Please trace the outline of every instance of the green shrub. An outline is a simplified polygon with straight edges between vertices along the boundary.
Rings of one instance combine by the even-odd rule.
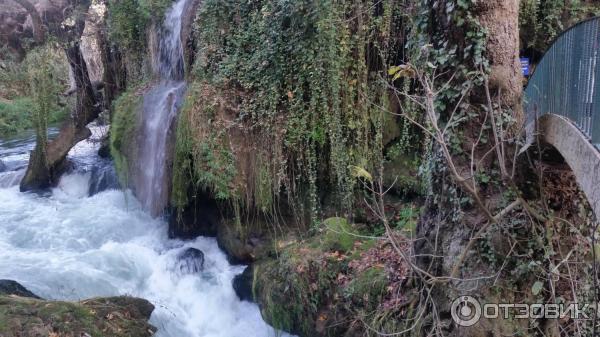
[[[46,125],[62,121],[68,113],[72,99],[66,99],[59,95],[68,86],[68,63],[61,47],[50,43],[31,50],[21,63],[7,62],[7,72],[0,72],[0,88],[2,92],[0,96],[0,136],[7,136],[25,130],[33,128],[38,124],[45,133]]]
[[[0,102],[0,135],[5,136],[17,133],[26,129],[32,128],[32,124],[30,116],[34,105],[32,99],[28,97],[22,97],[9,101]]]
[[[112,0],[108,2],[109,20],[109,32],[113,41],[115,41],[123,48],[132,52],[144,52],[146,45],[146,31],[152,21],[161,23],[165,13],[171,4],[173,0]]]

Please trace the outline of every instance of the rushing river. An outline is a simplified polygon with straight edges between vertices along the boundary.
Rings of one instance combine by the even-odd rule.
[[[167,236],[167,224],[162,220],[150,216],[131,193],[115,189],[103,191],[90,197],[90,188],[93,184],[93,172],[111,166],[110,162],[97,156],[98,143],[85,140],[70,151],[69,158],[75,165],[71,173],[63,176],[58,186],[45,194],[20,193],[17,185],[0,187],[0,279],[14,279],[40,296],[49,299],[62,299],[75,300],[98,296],[129,295],[145,298],[157,306],[150,320],[159,330],[156,336],[259,337],[276,335],[275,331],[262,320],[258,307],[254,304],[240,301],[232,289],[232,278],[243,271],[244,267],[230,265],[214,239],[201,237],[191,241],[170,240]],[[0,141],[0,159],[6,166],[5,172],[0,173],[0,178],[12,175],[25,168],[28,152],[34,145],[31,136],[20,140]],[[200,274],[182,275],[176,271],[177,255],[189,247],[199,248],[205,255],[205,269]],[[99,137],[105,130],[93,127],[94,134]]]

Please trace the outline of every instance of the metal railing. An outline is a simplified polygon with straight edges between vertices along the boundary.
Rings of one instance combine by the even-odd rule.
[[[568,29],[556,38],[554,42],[546,52],[534,71],[525,90],[524,97],[524,106],[528,125],[533,125],[536,119],[548,112],[566,117],[582,131],[590,140],[594,144],[600,144],[600,17],[595,17],[581,22]]]

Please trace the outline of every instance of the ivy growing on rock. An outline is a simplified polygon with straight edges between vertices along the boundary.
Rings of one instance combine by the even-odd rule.
[[[317,222],[326,194],[334,195],[333,203],[349,210],[352,204],[355,180],[350,173],[349,166],[358,166],[372,171],[382,159],[383,120],[389,104],[385,80],[387,65],[395,55],[396,37],[389,34],[404,4],[396,1],[361,2],[331,1],[235,1],[206,0],[197,14],[194,33],[198,45],[196,59],[191,76],[196,85],[214,88],[210,99],[219,106],[214,114],[206,111],[214,108],[214,104],[194,104],[182,117],[193,125],[203,123],[224,126],[224,133],[206,132],[193,135],[189,150],[191,157],[182,156],[175,160],[176,182],[182,182],[180,172],[193,172],[185,180],[199,183],[217,195],[240,201],[247,207],[269,211],[279,197],[285,195],[298,216]],[[214,143],[213,153],[229,153],[236,169],[235,176],[224,185],[220,181],[228,174],[203,177],[212,159],[201,156],[202,147]],[[185,142],[185,128],[179,128],[178,145]],[[187,100],[198,100],[198,92],[192,91]],[[181,190],[175,187],[175,199],[181,200]],[[247,165],[248,160],[259,161],[262,165]],[[190,161],[196,168],[190,171],[186,166]],[[222,101],[236,102],[224,108]],[[242,129],[255,137],[246,137]],[[221,187],[229,187],[228,194]]]

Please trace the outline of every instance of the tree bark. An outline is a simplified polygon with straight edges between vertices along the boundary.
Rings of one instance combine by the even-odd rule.
[[[75,109],[68,120],[64,122],[60,130],[58,137],[50,142],[44,152],[38,140],[35,150],[31,154],[27,172],[20,186],[21,191],[41,189],[50,187],[60,175],[67,155],[71,148],[79,142],[89,137],[92,133],[86,126],[98,117],[100,111],[94,90],[88,74],[87,67],[78,42],[76,42],[66,49],[66,54],[75,79],[77,94]]]
[[[431,194],[426,204],[426,209],[417,226],[417,236],[414,247],[419,267],[437,277],[449,277],[453,275],[455,265],[461,258],[473,235],[490,221],[485,212],[495,213],[501,207],[502,195],[498,189],[479,187],[478,193],[483,194],[485,211],[473,203],[462,202],[466,193],[456,181],[439,145],[433,145]],[[519,49],[519,0],[490,0],[476,2],[467,10],[487,33],[484,55],[490,63],[488,81],[493,103],[499,103],[504,111],[512,111],[517,120],[522,120],[521,98],[522,90],[522,79],[518,57]],[[452,136],[460,148],[453,154],[457,173],[470,183],[471,162],[470,155],[473,144],[478,144],[474,149],[475,170],[488,173],[501,166],[486,158],[495,157],[494,143],[481,144],[477,142],[477,136],[484,123],[489,129],[490,119],[482,107],[488,104],[485,85],[475,87],[464,99],[464,108],[470,116]],[[471,250],[460,264],[456,278],[434,287],[432,293],[439,316],[450,316],[452,301],[460,295],[470,294],[484,301],[490,296],[489,289],[490,284],[484,279],[473,281],[466,281],[496,272]],[[433,45],[437,47],[447,42],[450,46],[458,46],[459,52],[464,46],[466,34],[465,27],[454,26],[445,9],[456,4],[453,0],[438,1],[436,6],[429,5],[429,33]],[[494,331],[501,335],[513,335],[519,324],[508,325],[504,320],[482,320],[478,324],[468,329],[458,329],[452,325],[443,328],[445,336],[456,337],[485,336],[487,331]],[[441,120],[449,118],[457,102],[450,100],[445,102],[446,110],[439,111]],[[468,71],[480,71],[471,56],[464,58],[460,55],[462,64]],[[453,84],[460,86],[463,79],[455,80]],[[451,75],[455,69],[442,69]],[[502,179],[496,175],[492,179]]]
[[[497,95],[498,101],[493,103],[500,103],[503,108],[511,109],[517,122],[516,128],[520,127],[523,121],[521,102],[523,83],[523,77],[521,73],[519,58],[519,0],[490,0],[478,2],[476,10],[477,18],[482,26],[486,29],[488,36],[486,47],[486,54],[490,62],[489,87],[492,95]]]
[[[104,86],[104,107],[110,111],[111,119],[112,121],[112,103],[117,97],[126,87],[126,70],[122,61],[122,56],[119,50],[115,48],[112,48],[103,30],[98,30],[98,39],[100,46],[100,54],[102,62],[104,66],[103,80]]]

